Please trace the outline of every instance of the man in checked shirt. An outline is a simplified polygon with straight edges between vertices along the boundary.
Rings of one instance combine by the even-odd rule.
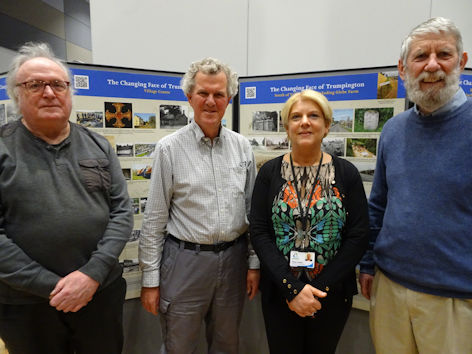
[[[259,262],[254,253],[249,251],[249,271],[248,266],[248,240],[247,235],[250,200],[256,173],[254,157],[250,144],[246,138],[222,126],[221,121],[231,98],[237,93],[237,75],[227,66],[214,58],[207,58],[192,64],[182,80],[182,87],[194,112],[194,120],[186,126],[159,141],[157,145],[149,195],[142,228],[139,246],[139,258],[143,273],[141,300],[144,309],[154,314],[161,313],[164,353],[193,353],[196,348],[202,322],[205,322],[209,353],[238,353],[238,334],[245,293],[252,299],[257,292],[259,280]]]

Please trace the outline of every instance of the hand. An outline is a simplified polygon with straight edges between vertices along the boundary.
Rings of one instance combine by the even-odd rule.
[[[260,273],[259,269],[249,269],[247,273],[247,283],[246,281],[247,289],[247,293],[250,301],[254,298],[258,291],[259,284],[260,278]]]
[[[49,297],[51,306],[55,307],[58,311],[69,312],[76,312],[89,303],[92,299],[96,291],[99,286],[98,282],[87,275],[79,271],[75,271],[59,280]]]
[[[302,317],[313,316],[317,311],[321,309],[321,303],[316,299],[326,297],[327,293],[323,292],[320,290],[308,284],[307,283],[297,296],[291,301],[287,303],[290,309],[295,312]]]
[[[359,281],[361,288],[361,292],[364,297],[369,300],[370,300],[372,287],[374,276],[366,273],[360,273],[359,276]]]
[[[160,288],[158,287],[142,287],[141,290],[141,302],[144,309],[152,314],[156,315],[158,314],[160,295]]]

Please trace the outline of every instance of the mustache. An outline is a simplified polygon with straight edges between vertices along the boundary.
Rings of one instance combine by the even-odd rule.
[[[424,71],[417,77],[415,81],[418,82],[423,81],[428,82],[432,82],[446,79],[446,73],[442,70],[437,71],[432,73],[430,72],[424,72]]]

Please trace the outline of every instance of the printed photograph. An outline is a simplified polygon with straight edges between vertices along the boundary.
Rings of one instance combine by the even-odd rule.
[[[249,136],[248,139],[254,151],[255,150],[266,150],[265,143],[265,137],[261,136]]]
[[[135,157],[139,157],[148,158],[152,157],[152,155],[155,149],[156,144],[154,143],[137,143],[134,145],[135,151]]]
[[[132,208],[135,215],[139,214],[140,208],[139,202],[139,198],[131,198],[132,204]]]
[[[335,133],[352,132],[353,124],[354,113],[353,109],[333,109],[333,122],[330,128],[330,132]]]
[[[126,180],[131,180],[131,169],[129,168],[123,168],[122,171],[124,176]]]
[[[253,113],[252,122],[252,131],[269,131],[276,132],[279,124],[278,122],[279,120],[277,111],[257,111]]]
[[[188,107],[184,106],[176,105],[160,105],[159,109],[160,115],[160,129],[178,129],[188,124]]]
[[[377,99],[390,99],[397,98],[398,84],[398,71],[393,71],[389,72],[378,72]]]
[[[359,172],[361,176],[363,182],[373,182],[373,180],[375,169],[376,162],[375,160],[369,161],[362,161],[354,160],[351,162],[355,165]]]
[[[21,115],[17,114],[13,108],[12,103],[10,102],[6,104],[6,110],[7,122],[11,122],[20,119]]]
[[[115,151],[116,151],[116,147],[115,136],[113,135],[103,135],[108,141],[114,150]]]
[[[371,138],[361,138],[355,139],[351,138],[347,138],[346,145],[346,157],[369,158],[376,158],[377,144],[377,139]]]
[[[140,231],[142,230],[136,229],[132,231],[130,238],[128,242],[133,242],[138,240],[140,236]]]
[[[140,198],[140,213],[144,213],[147,201],[147,197],[142,197],[144,198]]]
[[[279,122],[279,128],[278,126],[279,130],[277,131],[282,132],[286,132],[285,128],[283,124],[281,115],[281,111],[278,112],[279,120],[278,118]]]
[[[132,167],[132,180],[149,180],[151,177],[152,170],[152,166],[149,164],[133,164]]]
[[[386,107],[382,108],[365,108],[355,109],[354,132],[381,132],[383,127],[387,120],[393,117],[394,111],[394,107]]]
[[[285,136],[266,136],[265,139],[265,145],[268,151],[269,150],[273,150],[271,151],[278,150],[288,150],[289,148],[289,142],[287,136],[283,135]]]
[[[116,148],[117,156],[120,157],[133,157],[133,144],[116,144]]]
[[[0,104],[0,126],[6,124],[6,113],[5,104]]]
[[[77,123],[78,124],[88,128],[103,128],[103,112],[99,111],[76,111]]]
[[[134,118],[134,128],[143,129],[152,129],[156,128],[156,114],[154,113],[135,113]]]
[[[105,128],[132,128],[132,103],[121,103],[105,102]]]
[[[322,144],[322,149],[323,151],[332,155],[343,157],[344,155],[345,139],[343,138],[338,138],[328,137],[323,139]]]

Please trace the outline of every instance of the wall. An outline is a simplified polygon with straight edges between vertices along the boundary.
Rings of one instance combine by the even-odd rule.
[[[50,44],[57,56],[68,61],[92,62],[91,44],[90,13],[88,1],[84,0],[0,0],[0,72],[7,71],[11,56],[7,56],[8,51],[15,51],[19,46],[28,41],[43,41]]]
[[[454,20],[463,33],[465,49],[472,53],[472,28],[468,16],[472,11],[472,2],[468,0],[451,0],[447,2],[440,0],[399,0],[395,2],[385,0],[339,1],[317,0],[301,0],[289,2],[282,0],[202,0],[198,2],[154,0],[142,0],[135,2],[124,0],[91,0],[92,44],[94,63],[174,71],[185,71],[190,62],[209,55],[215,56],[229,63],[243,76],[396,65],[401,41],[412,27],[432,16],[445,16]]]

